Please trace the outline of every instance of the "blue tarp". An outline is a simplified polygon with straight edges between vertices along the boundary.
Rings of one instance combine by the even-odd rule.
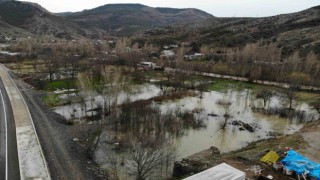
[[[300,175],[304,173],[309,173],[309,176],[315,178],[317,178],[317,180],[320,180],[320,164],[313,161],[312,161],[293,150],[289,150],[287,155],[281,162],[284,166],[287,169],[295,172]]]

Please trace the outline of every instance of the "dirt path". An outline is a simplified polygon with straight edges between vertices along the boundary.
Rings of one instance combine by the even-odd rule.
[[[59,117],[61,120],[61,117],[45,107],[43,105],[39,98],[36,97],[33,91],[29,89],[25,83],[18,79],[14,79],[16,83],[24,97],[29,107],[32,117],[33,117],[35,126],[38,132],[40,141],[43,147],[44,153],[47,158],[48,164],[52,175],[52,179],[63,180],[61,179],[71,180],[76,179],[76,180],[99,179],[106,179],[102,172],[99,169],[94,163],[87,158],[85,152],[83,152],[83,148],[81,148],[79,143],[72,141],[72,133],[74,126],[70,126],[63,124],[59,122]]]
[[[306,149],[300,150],[300,152],[307,157],[312,160],[320,163],[320,131],[319,133],[320,127],[318,126],[317,130],[312,132],[306,132],[302,133],[302,136],[305,142],[308,144],[307,147],[304,148]]]

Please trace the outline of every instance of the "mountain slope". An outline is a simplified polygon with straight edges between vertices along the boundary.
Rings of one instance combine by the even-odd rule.
[[[304,55],[311,50],[320,55],[320,5],[300,12],[261,18],[213,18],[213,22],[210,18],[204,25],[190,31],[186,30],[170,30],[163,28],[162,31],[146,31],[143,35],[136,37],[139,39],[145,41],[163,44],[178,43],[189,41],[190,42],[194,42],[199,45],[210,45],[211,47],[222,48],[242,47],[249,43],[254,43],[262,39],[267,41],[276,43],[280,49],[282,47],[283,57],[286,57],[297,50]]]
[[[0,19],[0,39],[3,39],[5,37],[26,37],[31,36],[33,35],[29,32],[23,29],[19,28],[16,27],[8,24]]]
[[[59,13],[52,13],[57,16],[63,17],[73,14],[73,12],[61,12]]]
[[[17,1],[7,1],[0,4],[0,16],[2,21],[10,25],[15,26],[19,28],[24,29],[32,33],[40,35],[52,35],[61,38],[69,38],[74,35],[86,35],[87,32],[76,25],[76,24],[64,19],[65,18],[55,16],[39,5],[34,3],[23,2]]]
[[[9,1],[14,1],[12,0],[0,0],[0,4],[1,3]]]
[[[67,18],[76,22],[79,26],[87,28],[99,28],[117,34],[130,34],[140,30],[149,29],[149,28],[175,24],[183,24],[194,23],[208,19],[213,17],[213,16],[205,12],[195,9],[185,9],[163,8],[154,8],[146,6],[139,4],[108,4],[103,6],[89,10],[87,10],[69,15]]]
[[[211,29],[210,33],[199,32],[203,36],[200,38],[202,43],[209,43],[213,41],[221,43],[217,45],[230,46],[236,46],[243,45],[249,42],[255,42],[261,39],[268,39],[277,43],[277,45],[283,49],[284,57],[299,49],[302,54],[312,50],[320,53],[319,49],[320,33],[320,5],[300,12],[269,17],[261,18],[254,18],[242,19]],[[217,30],[221,30],[225,33],[219,36],[215,36]]]

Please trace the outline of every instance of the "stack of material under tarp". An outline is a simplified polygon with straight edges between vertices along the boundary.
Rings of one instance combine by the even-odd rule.
[[[243,172],[225,163],[223,163],[214,167],[199,173],[185,179],[186,180],[245,180],[246,174]]]
[[[293,150],[289,150],[287,153],[287,155],[281,162],[286,169],[294,172],[299,175],[306,174],[310,177],[314,178],[315,179],[320,180],[320,164],[313,161],[312,161]]]

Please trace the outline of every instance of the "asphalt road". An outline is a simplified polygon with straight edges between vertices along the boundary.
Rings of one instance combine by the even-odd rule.
[[[0,76],[0,179],[7,180],[19,180],[20,178],[19,162],[18,157],[16,135],[13,113],[10,101]]]

